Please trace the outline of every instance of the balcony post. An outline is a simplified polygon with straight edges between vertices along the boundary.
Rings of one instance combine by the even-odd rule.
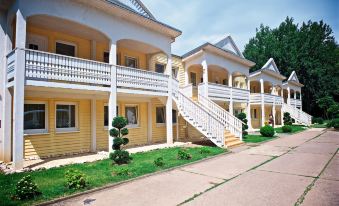
[[[4,50],[0,57],[4,59],[1,71],[0,72],[0,76],[1,78],[0,82],[1,94],[2,105],[0,105],[2,108],[2,112],[1,110],[0,115],[2,115],[1,122],[1,127],[2,127],[0,131],[1,132],[0,136],[2,136],[2,144],[0,144],[1,148],[0,149],[1,153],[0,156],[0,160],[1,160],[5,162],[10,162],[11,160],[11,153],[12,149],[11,147],[12,143],[11,136],[11,130],[12,100],[12,96],[6,85],[7,81],[7,61],[6,54],[8,54],[11,50],[11,41],[8,35],[6,34],[5,33]]]
[[[249,93],[247,106],[246,110],[247,108],[247,114],[248,126],[249,130],[252,130],[251,119],[251,115],[250,100],[250,92]],[[247,89],[250,91],[250,84],[251,82],[248,76],[247,79]]]
[[[261,99],[261,121],[262,119],[261,123],[261,127],[262,126],[266,125],[264,124],[265,120],[265,109],[264,105],[265,107],[264,102],[264,83],[263,79],[260,79],[260,83]]]
[[[301,90],[300,92],[300,98],[299,96],[300,102],[300,110],[302,110],[302,101]]]
[[[116,117],[117,97],[117,88],[116,69],[116,42],[111,42],[110,44],[109,63],[110,65],[111,63],[111,84],[109,98],[109,120],[108,124],[109,126],[109,130],[113,128],[112,123],[112,122],[115,116]],[[113,151],[112,147],[113,143],[113,137],[110,136],[108,131],[108,135],[109,137],[108,139],[109,143],[108,142],[109,149],[108,147],[109,152],[112,152]]]
[[[168,84],[168,95],[166,103],[166,134],[167,144],[173,144],[173,132],[172,113],[172,72],[172,57],[170,51],[167,55],[167,62],[165,74],[169,75]]]
[[[298,91],[294,91],[294,98],[293,96],[294,102],[294,107],[297,108],[296,97],[296,92]]]
[[[203,78],[204,88],[203,86],[204,90],[203,93],[205,97],[208,97],[208,66],[206,60],[205,60],[201,63],[203,70]]]
[[[16,64],[15,62],[14,81],[13,106],[13,163],[14,169],[23,169],[24,149],[24,138],[23,140],[24,132],[24,96],[25,74],[25,51],[22,49],[25,48],[26,36],[26,20],[22,14],[19,9],[16,14],[16,47],[21,49],[16,50],[15,56]]]
[[[291,105],[290,96],[290,87],[287,87],[288,96],[287,100],[287,104],[290,105]]]
[[[95,152],[96,150],[96,99],[94,98],[92,99],[91,100],[91,152]]]
[[[229,111],[232,115],[234,114],[233,107],[233,89],[232,91],[233,83],[233,77],[231,73],[229,71],[228,78],[228,85],[230,88],[230,96],[229,107]]]

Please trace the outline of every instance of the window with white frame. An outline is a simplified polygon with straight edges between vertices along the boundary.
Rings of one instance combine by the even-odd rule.
[[[109,125],[109,109],[108,105],[105,105],[104,108],[104,127],[108,127]],[[116,110],[116,116],[119,116],[119,108],[117,105]]]
[[[48,129],[47,128],[48,119],[47,102],[30,101],[26,101],[24,105],[24,132],[28,134],[39,133],[47,133]]]
[[[73,103],[61,102],[56,104],[56,127],[57,131],[73,131],[78,130],[78,116],[77,118],[78,112],[78,107],[76,103]]]
[[[139,122],[138,121],[138,105],[126,105],[125,108],[125,118],[127,118],[128,124],[130,126],[138,126]]]
[[[125,57],[125,66],[134,68],[138,68],[138,63],[137,58],[126,56]]]
[[[76,45],[72,43],[61,41],[57,41],[56,44],[55,50],[57,55],[58,54],[70,56],[75,57],[76,55]]]
[[[165,69],[166,65],[158,63],[156,63],[155,68],[155,72],[160,73],[164,73],[165,71]]]
[[[165,107],[156,107],[156,123],[159,124],[164,124],[166,122],[165,111]]]
[[[172,110],[172,123],[175,124],[177,123],[177,111],[176,110]]]
[[[172,74],[173,78],[177,78],[179,69],[178,67],[172,67]]]

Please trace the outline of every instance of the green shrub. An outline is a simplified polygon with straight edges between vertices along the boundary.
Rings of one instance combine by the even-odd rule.
[[[15,193],[14,197],[17,199],[21,200],[25,200],[32,199],[42,194],[38,188],[37,184],[33,181],[31,176],[29,175],[26,176],[24,176],[16,185],[15,189]]]
[[[77,170],[73,169],[69,170],[67,170],[65,174],[66,182],[68,188],[71,189],[80,189],[85,188],[88,184],[85,174]]]
[[[201,154],[209,154],[210,152],[211,151],[207,148],[201,148],[200,151]]]
[[[115,170],[114,173],[115,175],[120,176],[126,176],[130,175],[130,172],[128,168],[119,168]]]
[[[313,117],[312,119],[312,123],[315,124],[316,123],[321,124],[325,123],[324,122],[323,118],[319,117]]]
[[[292,132],[292,127],[289,125],[284,125],[282,128],[282,130],[284,133],[288,133]]]
[[[128,152],[126,151],[121,150],[121,146],[123,145],[127,145],[129,143],[129,139],[123,136],[125,136],[129,134],[129,133],[128,129],[124,127],[126,127],[128,123],[127,119],[123,117],[119,116],[113,119],[112,124],[113,127],[110,131],[110,136],[114,137],[113,138],[112,150],[113,148],[114,152],[110,154],[110,159],[112,159],[114,163],[119,164],[126,164],[130,162],[131,158]]]
[[[260,128],[260,134],[265,137],[272,137],[274,136],[274,132],[275,132],[273,127],[269,125],[267,125],[265,126]]]
[[[163,158],[164,157],[159,157],[154,160],[154,164],[159,167],[161,167],[165,165]]]
[[[286,112],[283,114],[283,117],[284,125],[292,125],[292,121],[293,121],[290,115],[290,113]]]
[[[192,158],[191,154],[190,154],[187,152],[181,149],[181,150],[178,151],[178,155],[177,158],[181,160],[187,160]]]
[[[241,120],[241,121],[245,123],[243,124],[242,125],[242,132],[243,136],[247,135],[249,133],[246,131],[248,128],[248,124],[247,126],[248,120],[246,118],[246,114],[244,113],[239,113],[237,116],[237,118]]]
[[[337,119],[332,119],[332,120],[328,122],[326,126],[329,128],[333,127],[338,130],[339,128],[339,118],[335,118]]]
[[[115,150],[114,152],[110,153],[110,159],[114,161],[113,162],[120,165],[121,164],[125,164],[129,163],[132,158],[130,156],[128,151],[122,150]]]

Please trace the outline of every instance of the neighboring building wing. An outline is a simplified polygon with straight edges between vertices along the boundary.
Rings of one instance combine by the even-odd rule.
[[[277,73],[280,74],[280,72],[276,65],[276,63],[275,63],[273,58],[270,58],[266,63],[261,69],[262,70],[269,70]]]

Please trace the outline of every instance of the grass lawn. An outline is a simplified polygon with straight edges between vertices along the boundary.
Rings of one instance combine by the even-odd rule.
[[[270,137],[265,137],[261,135],[246,135],[244,139],[243,137],[243,141],[249,143],[257,143],[266,141],[272,139],[276,138],[278,136]]]
[[[306,130],[305,126],[301,125],[291,125],[292,129],[292,132],[289,133],[294,133]],[[283,132],[281,127],[277,128],[275,128],[275,131],[278,133],[285,133]]]
[[[315,128],[327,128],[326,125],[326,123],[322,124],[314,124],[310,127]]]
[[[185,164],[226,152],[226,150],[218,147],[203,147],[187,148],[186,151],[193,156],[190,160],[177,160],[177,153],[181,148],[177,147],[175,148],[171,148],[149,151],[151,152],[137,153],[131,155],[133,159],[130,164],[120,166],[112,164],[111,160],[107,159],[91,163],[75,164],[62,167],[45,170],[7,175],[0,174],[0,205],[30,205],[53,199],[54,198],[65,196],[78,192],[102,186],[111,183],[115,183],[147,174]],[[42,193],[40,197],[30,201],[23,201],[13,200],[11,197],[14,193],[15,184],[24,176],[28,174],[31,175],[33,179],[37,184]],[[75,169],[79,170],[87,175],[89,183],[88,188],[81,190],[71,190],[65,187],[65,182],[64,173],[70,169]],[[117,176],[113,173],[119,168],[128,168],[130,174],[127,176]],[[154,165],[154,160],[159,157],[163,157],[165,165],[162,167],[158,167]],[[205,148],[203,153],[201,152],[201,148]]]

